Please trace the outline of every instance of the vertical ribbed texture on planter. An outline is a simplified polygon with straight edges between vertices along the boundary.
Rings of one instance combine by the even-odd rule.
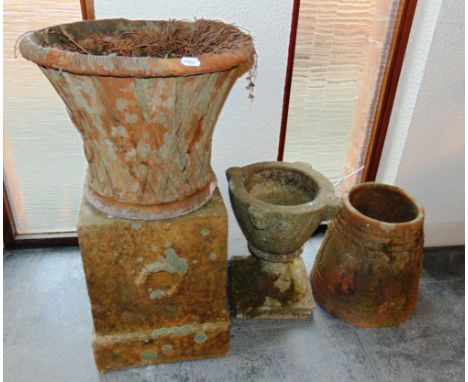
[[[354,187],[344,197],[344,206],[328,227],[311,274],[311,281],[314,298],[320,306],[338,318],[356,325],[366,327],[383,327],[396,325],[409,317],[414,310],[417,298],[420,274],[422,270],[424,211],[417,201],[400,189],[389,185],[373,183],[364,183]]]
[[[86,55],[44,45],[44,29],[26,36],[20,43],[20,50],[24,57],[37,63],[63,100],[73,122],[82,136],[88,169],[84,193],[89,202],[101,211],[114,216],[136,219],[163,219],[188,213],[200,207],[209,200],[216,185],[216,179],[210,164],[213,129],[224,102],[234,82],[252,63],[254,49],[238,49],[218,54],[204,54],[199,57],[200,66],[192,67],[183,65],[180,58],[131,57]],[[133,21],[118,19],[82,22],[65,25],[68,32],[77,39],[91,35],[119,30],[126,31],[141,28],[159,28],[165,21]]]

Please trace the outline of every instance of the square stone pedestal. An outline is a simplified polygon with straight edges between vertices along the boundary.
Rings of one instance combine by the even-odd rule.
[[[176,218],[157,221],[137,221],[110,217],[100,212],[83,200],[77,230],[94,323],[93,349],[98,370],[105,371],[136,366],[225,355],[229,348],[229,332],[230,326],[226,300],[227,256],[227,213],[218,189],[209,203],[193,213]]]
[[[309,280],[303,259],[299,257],[287,263],[275,263],[260,259],[254,256],[242,257],[232,257],[230,268],[230,293],[231,305],[234,315],[239,318],[256,318],[279,319],[304,318],[310,316],[315,305]]]

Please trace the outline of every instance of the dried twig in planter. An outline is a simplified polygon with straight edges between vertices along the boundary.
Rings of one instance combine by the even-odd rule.
[[[62,26],[60,26],[60,30],[63,35],[74,45],[81,51],[81,53],[89,54],[89,52],[78,43]]]

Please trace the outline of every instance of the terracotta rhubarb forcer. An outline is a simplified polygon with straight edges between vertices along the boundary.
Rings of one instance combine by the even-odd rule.
[[[424,211],[417,201],[397,187],[378,183],[364,183],[354,187],[344,197],[344,206],[329,226],[316,259],[311,276],[311,283],[314,296],[319,305],[338,318],[356,325],[366,327],[384,327],[396,325],[409,317],[415,308],[423,257],[423,233]]]
[[[24,57],[36,63],[52,84],[65,103],[70,116],[82,137],[88,168],[84,191],[87,199],[93,206],[110,215],[133,219],[163,219],[188,213],[200,207],[210,199],[216,186],[216,179],[210,164],[212,132],[223,104],[235,80],[253,64],[255,51],[250,37],[238,46],[234,37],[211,53],[203,53],[194,58],[179,57],[168,50],[167,58],[98,53],[105,48],[96,44],[90,54],[86,49],[96,38],[106,44],[113,39],[140,33],[166,33],[175,23],[164,21],[133,21],[122,19],[86,21],[56,26],[28,34],[21,40],[19,48]],[[177,22],[177,28],[191,30],[197,22]],[[239,29],[229,25],[230,30],[245,36]],[[217,29],[227,25],[220,22],[214,22]],[[64,41],[75,49],[64,49]]]

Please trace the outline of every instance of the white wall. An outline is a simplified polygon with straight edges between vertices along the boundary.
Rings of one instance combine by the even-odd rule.
[[[426,210],[426,246],[432,246],[464,244],[464,0],[430,0],[432,1],[419,1],[402,72],[377,180],[388,183],[393,183],[404,188],[421,201]]]
[[[228,98],[218,121],[213,140],[213,165],[230,216],[229,227],[229,255],[247,255],[246,242],[233,216],[228,197],[227,184],[224,173],[229,166],[243,166],[257,161],[276,160],[278,145],[285,77],[289,42],[292,8],[292,0],[238,0],[234,1],[216,0],[185,1],[179,0],[142,0],[138,1],[108,0],[94,0],[96,18],[124,17],[130,19],[188,19],[199,18],[216,19],[235,24],[246,29],[254,36],[258,55],[258,75],[255,88],[255,98],[253,102],[247,100],[246,79],[239,79]]]

